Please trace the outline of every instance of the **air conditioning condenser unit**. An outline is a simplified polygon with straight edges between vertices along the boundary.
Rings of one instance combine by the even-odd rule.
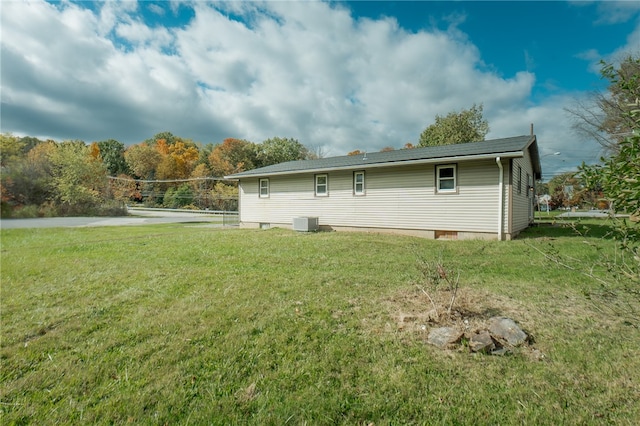
[[[295,231],[306,232],[317,231],[319,228],[319,221],[318,217],[295,217],[293,220],[293,228]]]

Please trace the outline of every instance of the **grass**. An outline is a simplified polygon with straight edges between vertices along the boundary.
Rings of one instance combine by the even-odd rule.
[[[398,236],[358,233],[296,233],[284,230],[223,230],[193,225],[161,225],[157,226],[54,229],[2,230],[1,296],[2,338],[0,349],[2,393],[0,403],[3,424],[111,423],[174,424],[549,424],[634,423],[640,416],[640,360],[636,355],[640,342],[638,331],[585,298],[582,292],[596,286],[583,276],[551,264],[538,250],[560,250],[592,266],[603,252],[613,252],[613,242],[600,238],[606,227],[583,239],[554,226],[532,228],[515,242],[437,241]],[[398,314],[430,309],[416,285],[419,275],[415,262],[420,257],[441,258],[448,267],[459,270],[464,302],[478,311],[509,315],[536,339],[533,347],[545,356],[536,362],[524,352],[504,357],[471,354],[464,350],[445,352],[425,344],[426,331],[398,326]],[[600,246],[600,254],[583,240]]]

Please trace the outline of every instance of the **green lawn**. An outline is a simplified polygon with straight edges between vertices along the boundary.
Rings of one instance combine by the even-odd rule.
[[[634,424],[640,416],[640,332],[583,295],[598,284],[552,263],[541,253],[561,250],[591,267],[604,255],[613,253],[613,241],[596,238],[607,233],[603,224],[584,239],[563,228],[537,227],[511,242],[465,241],[437,241],[400,236],[359,233],[297,233],[285,230],[224,230],[194,225],[15,230],[1,230],[1,424],[352,424]],[[435,259],[460,272],[461,302],[469,318],[498,313],[510,316],[535,338],[532,348],[545,355],[538,361],[526,349],[503,357],[472,354],[465,350],[442,351],[425,343],[427,330],[398,326],[399,314],[419,314],[431,309],[420,289],[417,259]]]

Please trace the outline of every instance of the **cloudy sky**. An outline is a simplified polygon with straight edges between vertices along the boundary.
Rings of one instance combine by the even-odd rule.
[[[130,146],[163,131],[204,143],[217,143],[230,136],[259,142],[274,136],[294,138],[329,155],[343,155],[352,150],[374,151],[389,146],[399,148],[408,142],[416,143],[422,130],[441,115],[482,103],[491,129],[487,139],[528,134],[532,122],[541,148],[544,178],[574,168],[583,161],[595,163],[601,154],[598,144],[575,136],[565,109],[595,90],[606,88],[598,73],[598,60],[616,61],[626,53],[640,53],[640,2],[396,2],[290,1],[236,2],[180,1],[46,2],[38,0],[3,0],[0,4],[1,28],[1,131],[44,138],[96,141],[114,138]]]

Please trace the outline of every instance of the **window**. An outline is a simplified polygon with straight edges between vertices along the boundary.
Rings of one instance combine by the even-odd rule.
[[[518,172],[516,186],[517,184],[517,193],[520,194],[521,194],[522,188],[522,167],[520,166],[518,166]]]
[[[328,196],[328,175],[324,174],[320,174],[322,175],[316,175],[315,178],[315,195],[318,196]]]
[[[365,193],[365,175],[364,171],[359,171],[361,172],[355,172],[354,175],[354,180],[353,182],[354,186],[353,191],[354,189],[354,195],[364,195]]]
[[[264,178],[259,180],[259,197],[262,198],[268,198],[269,196],[269,179]]]
[[[436,169],[436,189],[437,193],[457,193],[456,170],[456,165],[444,165],[442,166],[437,166]]]

